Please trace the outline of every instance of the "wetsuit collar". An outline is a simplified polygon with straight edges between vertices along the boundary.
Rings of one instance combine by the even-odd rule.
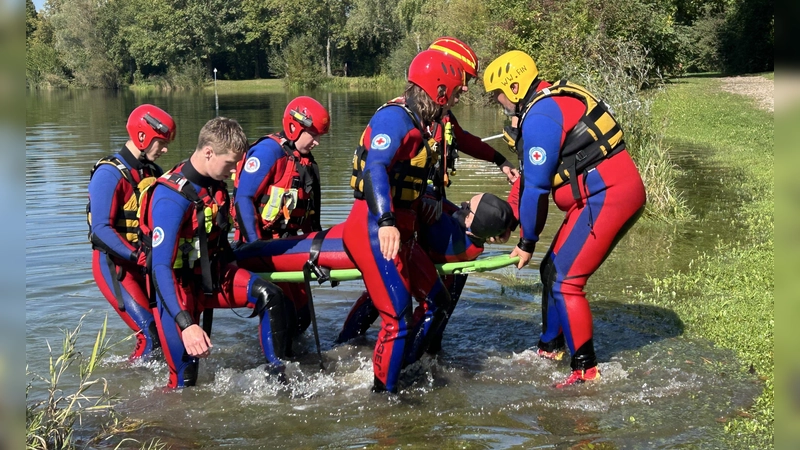
[[[181,171],[185,178],[189,180],[189,181],[202,187],[209,187],[213,186],[217,182],[213,178],[206,176],[200,174],[192,164],[190,159],[186,161],[186,162],[182,168]]]
[[[516,106],[516,110],[517,116],[520,116],[525,109],[528,104],[531,100],[540,90],[545,88],[551,86],[551,83],[541,80],[537,77],[533,82],[530,87],[528,91],[525,95],[522,100],[518,102]]]
[[[141,170],[145,165],[138,159],[133,156],[131,152],[127,147],[128,146],[123,145],[122,149],[118,153],[127,164],[130,167],[135,170]]]

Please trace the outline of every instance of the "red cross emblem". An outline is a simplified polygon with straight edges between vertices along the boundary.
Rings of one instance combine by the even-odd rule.
[[[163,241],[164,237],[163,230],[159,227],[155,227],[152,232],[152,246],[155,247],[157,246]]]
[[[244,170],[249,173],[253,173],[257,171],[258,170],[260,166],[260,162],[257,157],[253,156],[251,156],[251,157],[247,159],[244,165]]]
[[[388,135],[384,134],[379,134],[373,138],[371,144],[371,149],[382,150],[386,149],[391,145],[391,140]]]
[[[544,149],[540,147],[534,147],[529,150],[529,159],[531,164],[536,165],[540,165],[545,163],[547,156]]]

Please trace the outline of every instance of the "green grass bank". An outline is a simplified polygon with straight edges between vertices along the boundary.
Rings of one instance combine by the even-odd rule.
[[[667,139],[688,142],[710,150],[709,161],[732,166],[736,176],[728,182],[737,183],[742,208],[731,212],[731,226],[744,232],[740,241],[722,240],[715,250],[701,255],[692,265],[690,271],[671,274],[659,279],[653,279],[654,292],[642,294],[645,300],[674,310],[684,322],[686,333],[711,340],[718,346],[733,349],[742,361],[742,369],[756,374],[764,383],[764,390],[750,409],[730,418],[722,418],[730,439],[729,448],[774,448],[774,175],[774,126],[773,113],[758,109],[753,98],[723,92],[720,78],[683,78],[674,81],[656,100],[652,113],[668,122]],[[764,76],[774,80],[773,73]],[[676,297],[669,294],[673,291],[679,292]]]

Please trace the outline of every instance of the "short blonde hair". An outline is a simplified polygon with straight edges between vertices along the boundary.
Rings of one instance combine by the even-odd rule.
[[[206,146],[211,146],[215,154],[219,155],[226,154],[230,151],[237,154],[246,152],[249,147],[247,138],[241,126],[236,120],[223,117],[217,117],[210,120],[204,125],[200,131],[196,150],[200,150]]]

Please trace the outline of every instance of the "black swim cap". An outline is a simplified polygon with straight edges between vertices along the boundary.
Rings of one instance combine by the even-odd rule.
[[[493,237],[503,235],[509,229],[513,231],[518,226],[518,221],[514,215],[513,210],[509,203],[490,193],[486,193],[482,197],[473,216],[473,220],[470,226],[470,230],[475,236],[484,240]]]

